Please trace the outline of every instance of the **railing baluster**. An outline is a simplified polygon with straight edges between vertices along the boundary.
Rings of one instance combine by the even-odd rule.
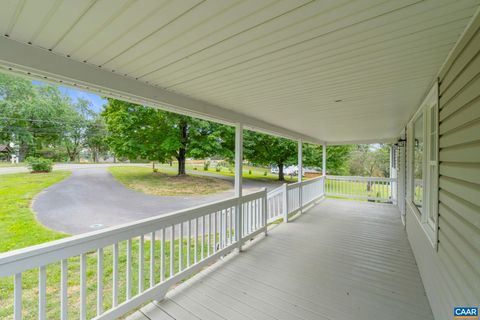
[[[103,263],[104,259],[103,248],[99,248],[97,251],[97,316],[100,316],[103,312]]]
[[[112,279],[112,306],[115,307],[118,305],[118,270],[119,250],[119,245],[117,241],[113,246],[113,254],[112,258],[113,262]]]
[[[224,222],[223,215],[223,210],[221,210],[220,213],[220,218],[219,216],[220,221],[219,239],[219,249],[222,249],[223,245],[223,220]]]
[[[139,243],[138,266],[138,294],[139,294],[144,291],[144,235],[142,234],[139,239]]]
[[[39,320],[45,320],[46,318],[46,266],[41,266],[39,269],[39,282],[38,286],[39,286],[38,300]]]
[[[61,284],[60,288],[61,292],[60,291],[61,296],[60,300],[61,308],[61,320],[67,320],[68,314],[68,260],[64,258],[61,262]]]
[[[215,212],[213,213],[214,217],[214,225],[213,242],[213,252],[215,253],[217,250],[217,236],[216,238],[217,230],[217,213],[219,212]]]
[[[150,235],[150,262],[149,271],[150,283],[150,287],[153,287],[155,284],[155,275],[154,271],[155,259],[155,240],[156,234],[154,230]]]
[[[87,304],[86,297],[87,289],[86,268],[86,261],[87,257],[86,253],[84,253],[80,255],[80,318],[81,320],[85,320],[87,316]]]
[[[179,238],[179,243],[178,247],[179,251],[179,272],[183,270],[183,230],[183,222],[180,223]]]
[[[172,225],[171,228],[170,247],[170,272],[169,277],[173,277],[174,275],[174,267],[175,253],[174,255],[175,249],[175,225]]]
[[[188,220],[187,225],[187,236],[188,234],[187,241],[187,267],[189,267],[191,263],[191,220]]]
[[[196,264],[198,260],[198,235],[199,237],[198,228],[198,218],[195,218],[195,235],[194,252],[194,263]]]
[[[165,229],[164,227],[161,231],[161,242],[160,246],[161,250],[160,255],[160,280],[161,282],[165,281],[166,266],[165,247]]]
[[[228,209],[230,213],[230,227],[229,231],[230,237],[229,244],[232,244],[233,242],[233,211],[231,207],[230,209]]]
[[[201,255],[201,259],[203,260],[205,256],[204,254],[205,254],[204,250],[205,244],[205,236],[206,232],[205,219],[205,215],[203,215],[202,218],[202,238]]]
[[[132,264],[132,242],[131,238],[127,240],[126,267],[126,300],[130,300],[131,296],[131,282],[132,276],[131,272]]]
[[[17,273],[14,277],[14,320],[18,320],[22,319],[22,275],[21,273]]]
[[[209,221],[208,229],[208,240],[207,255],[210,256],[212,250],[211,245],[212,247],[212,214],[208,214],[208,223]]]

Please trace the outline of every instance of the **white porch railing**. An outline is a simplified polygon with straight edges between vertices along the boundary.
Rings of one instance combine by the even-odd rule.
[[[267,230],[267,213],[266,206],[267,194],[265,190],[237,198],[233,198],[124,225],[0,254],[0,277],[11,277],[13,282],[13,290],[10,304],[13,309],[13,319],[22,319],[22,314],[31,313],[23,308],[24,304],[38,312],[38,319],[62,318],[101,319],[115,319],[147,301],[161,298],[171,286],[207,265],[233,249],[239,247],[247,240]],[[38,277],[38,291],[31,287],[28,293],[22,294],[25,279],[31,280]],[[60,306],[55,315],[51,313],[53,307],[46,306]],[[50,291],[59,291],[53,296]],[[25,301],[33,298],[37,302]]]
[[[170,287],[206,266],[261,233],[266,233],[268,224],[280,219],[288,222],[288,217],[327,195],[364,199],[392,201],[391,186],[396,179],[356,177],[322,177],[282,186],[268,193],[264,190],[240,197],[236,197],[189,209],[124,225],[0,254],[0,277],[10,277],[13,284],[9,305],[14,310],[5,314],[5,302],[0,307],[0,314],[14,315],[14,319],[21,319],[27,305],[38,313],[38,319],[62,318],[101,319],[114,319],[134,309],[143,303],[153,299],[161,299]],[[38,278],[38,286],[22,293],[26,279]],[[46,307],[56,305],[58,309]],[[25,300],[37,300],[33,303]]]
[[[365,177],[345,176],[327,176],[327,180],[325,182],[325,191],[327,196],[331,196],[367,200],[371,200],[385,202],[393,202],[396,194],[392,194],[392,184],[396,183],[396,179],[392,178]]]
[[[308,206],[320,198],[324,197],[324,177],[319,177],[314,179],[304,181],[291,184],[285,184],[280,187],[269,192],[267,196],[268,219],[267,222],[270,223],[279,219],[283,219],[286,223],[288,220],[288,215]]]

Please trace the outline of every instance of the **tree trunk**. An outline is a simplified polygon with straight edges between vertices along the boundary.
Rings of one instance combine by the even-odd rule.
[[[180,125],[180,129],[182,146],[183,147],[179,147],[177,161],[178,159],[178,175],[186,175],[185,168],[186,152],[186,148],[188,140],[188,123],[185,121],[181,121]]]
[[[280,181],[285,181],[284,174],[283,169],[284,171],[284,167],[283,163],[279,163],[281,164],[278,164],[279,174],[278,172],[279,180]]]
[[[18,157],[19,162],[20,162],[24,161],[28,151],[28,144],[23,142],[20,144]]]
[[[178,163],[178,175],[184,175],[186,174],[185,169],[185,163],[186,157],[185,155],[186,153],[184,148],[180,148],[179,152],[179,156],[177,157]]]

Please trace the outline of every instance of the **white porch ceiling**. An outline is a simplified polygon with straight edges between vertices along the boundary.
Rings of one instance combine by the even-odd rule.
[[[248,126],[286,136],[318,142],[376,141],[397,137],[434,79],[438,70],[480,4],[480,0],[367,0],[326,0],[318,1],[296,0],[275,1],[269,0],[184,0],[180,1],[168,0],[2,0],[0,14],[0,64],[15,71],[30,72],[32,76],[43,77],[117,96],[224,121],[243,121]]]

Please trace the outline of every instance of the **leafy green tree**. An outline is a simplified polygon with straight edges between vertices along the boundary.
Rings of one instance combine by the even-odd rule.
[[[167,162],[172,158],[176,158],[178,162],[178,175],[185,175],[185,161],[187,157],[202,158],[220,153],[224,145],[222,141],[216,132],[218,125],[205,121],[182,115],[175,114],[114,99],[108,99],[108,104],[102,114],[107,126],[108,134],[107,142],[117,156],[126,157],[132,160],[140,158],[147,159],[151,161]]]
[[[339,145],[337,146],[327,146],[327,160],[326,164],[327,168],[327,173],[333,175],[344,175],[348,174],[348,162],[350,154],[354,147],[353,145]],[[322,167],[323,148],[321,145],[309,144],[304,143],[303,146],[303,160],[304,166],[311,167]]]
[[[357,145],[352,152],[349,162],[349,170],[351,175],[359,176],[384,177],[389,176],[389,166],[390,162],[389,157],[389,145],[385,144],[371,145],[366,145]]]
[[[278,166],[279,172],[279,180],[284,182],[284,166],[293,164],[297,162],[297,143],[292,140],[247,130],[244,133],[244,150],[245,158],[254,163],[262,165],[269,165],[274,164]]]
[[[60,93],[58,89],[52,86],[34,86],[31,81],[4,74],[0,74],[0,140],[13,142],[19,146],[18,154],[21,161],[29,154],[34,154],[36,150],[40,149],[44,146],[54,146],[58,141],[64,126],[63,116],[68,113],[70,100]]]
[[[109,149],[107,142],[107,130],[105,122],[103,118],[99,115],[95,114],[93,118],[87,125],[85,135],[85,146],[89,148],[91,152],[93,162],[98,162],[101,155],[104,155],[108,153]]]

